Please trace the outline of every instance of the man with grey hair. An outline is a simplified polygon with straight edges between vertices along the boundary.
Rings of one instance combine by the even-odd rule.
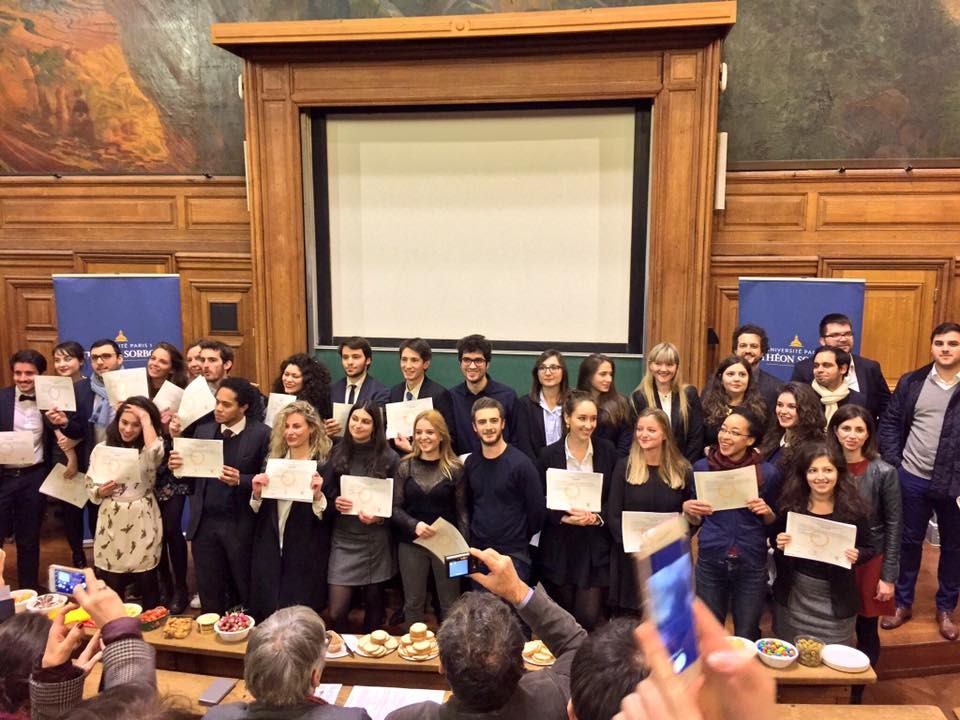
[[[248,690],[255,699],[252,703],[237,702],[210,708],[206,716],[214,720],[293,718],[300,720],[370,720],[368,713],[363,708],[340,708],[314,696],[314,690],[319,684],[325,661],[327,642],[326,631],[323,621],[316,612],[306,606],[292,606],[277,611],[251,632],[244,660],[244,680]]]

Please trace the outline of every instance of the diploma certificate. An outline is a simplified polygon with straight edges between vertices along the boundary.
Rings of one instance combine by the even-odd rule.
[[[742,508],[746,507],[747,502],[759,497],[756,466],[752,466],[720,471],[694,472],[697,499],[709,503],[714,511]]]
[[[146,372],[145,368],[132,368],[110,371],[102,375],[103,382],[106,389],[108,402],[112,405],[124,401],[129,397],[138,396],[149,397],[149,392]]]
[[[215,398],[203,376],[198,376],[185,388],[181,398],[178,413],[182,428],[186,428],[200,418],[214,410],[216,402]]]
[[[131,485],[139,481],[140,477],[139,468],[139,453],[137,449],[108,446],[104,444],[98,444],[93,450],[90,457],[87,475],[93,484],[101,485],[113,480],[120,485]]]
[[[262,490],[261,497],[265,499],[269,498],[305,502],[313,502],[314,497],[311,485],[313,476],[317,471],[317,462],[312,460],[298,460],[279,458],[269,458],[267,462],[265,473],[269,478],[269,482]]]
[[[76,411],[76,399],[73,381],[68,377],[37,375],[35,379],[35,389],[38,409],[43,410],[54,408],[63,411]]]
[[[0,464],[25,466],[35,464],[33,433],[26,430],[21,431],[10,431],[0,432]]]
[[[792,538],[783,551],[786,556],[810,559],[850,569],[851,565],[845,554],[845,550],[855,548],[857,528],[853,525],[829,520],[799,513],[788,512],[785,532]]]
[[[222,440],[182,438],[178,437],[173,439],[173,449],[181,456],[183,465],[173,472],[176,477],[220,478],[224,464]]]
[[[345,403],[332,402],[332,419],[336,421],[340,426],[341,430],[336,437],[342,437],[346,430],[346,426],[350,410],[352,405]]]
[[[421,399],[385,404],[387,426],[386,433],[388,439],[395,439],[398,435],[409,438],[413,436],[413,425],[417,415],[424,411],[433,409],[433,398],[423,398]]]
[[[584,510],[599,513],[601,509],[603,477],[601,473],[573,471],[553,468],[548,468],[546,474],[546,505],[548,509],[564,511],[577,510]]]
[[[469,547],[466,541],[456,527],[440,516],[430,526],[436,531],[432,537],[419,537],[412,541],[434,554],[442,563],[447,556],[469,552]]]
[[[629,553],[640,552],[647,532],[666,521],[677,517],[679,513],[672,513],[632,511],[623,511],[621,521],[624,552]]]
[[[266,410],[264,422],[270,427],[273,427],[274,421],[276,416],[283,408],[297,400],[297,396],[293,395],[278,393],[270,393]]]
[[[184,390],[166,379],[153,399],[154,403],[161,412],[166,410],[172,413],[178,413]]]
[[[41,493],[68,503],[81,509],[89,499],[85,485],[86,476],[82,473],[77,473],[68,480],[64,475],[66,468],[63,464],[57,463],[43,482],[39,489]]]
[[[393,478],[376,478],[359,476],[343,475],[341,479],[341,495],[353,502],[353,508],[347,515],[357,515],[361,512],[378,517],[389,518],[392,514],[393,490]]]

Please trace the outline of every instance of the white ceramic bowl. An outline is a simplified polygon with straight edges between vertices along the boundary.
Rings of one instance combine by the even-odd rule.
[[[23,589],[19,590],[14,590],[11,594],[15,601],[15,613],[21,613],[25,611],[28,602],[37,597],[38,593],[32,589]]]
[[[125,602],[127,603],[123,603],[124,610],[127,617],[137,617],[143,612],[143,608],[140,604],[129,602]]]
[[[728,636],[726,639],[730,648],[738,652],[751,657],[757,655],[757,648],[753,641],[743,637],[737,636]]]
[[[67,604],[68,600],[67,596],[57,593],[48,593],[30,599],[26,601],[25,606],[26,611],[43,613],[48,615],[49,617],[54,618],[61,607]]]
[[[778,638],[762,638],[755,643],[758,657],[768,666],[777,669],[782,669],[787,667],[793,663],[798,659],[799,655],[797,648],[793,644]],[[783,656],[767,654],[763,650],[763,643],[774,641],[780,643],[787,647],[790,653],[788,656]]]
[[[251,616],[247,615],[250,622],[248,627],[244,629],[230,632],[221,631],[218,620],[213,629],[223,642],[239,642],[245,640],[255,625],[255,619]]]

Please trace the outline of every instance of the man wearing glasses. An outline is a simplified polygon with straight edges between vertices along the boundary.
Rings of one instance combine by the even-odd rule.
[[[854,336],[850,319],[845,315],[838,313],[830,313],[821,318],[819,329],[821,345],[838,348],[852,355],[851,365],[846,377],[846,383],[851,390],[860,392],[866,396],[867,407],[875,418],[880,418],[891,396],[889,387],[878,362],[860,355],[852,354]],[[814,381],[813,356],[796,364],[790,380],[810,384]]]
[[[483,335],[473,334],[460,339],[456,345],[461,372],[465,381],[449,390],[453,413],[453,423],[452,432],[454,449],[459,454],[481,451],[481,442],[473,427],[472,409],[475,402],[482,397],[489,397],[495,399],[503,406],[505,423],[504,436],[508,443],[513,443],[513,433],[514,405],[517,399],[516,392],[510,387],[492,379],[487,372],[491,361],[492,347]]]

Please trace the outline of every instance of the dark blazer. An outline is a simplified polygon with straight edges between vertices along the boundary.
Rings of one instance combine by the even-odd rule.
[[[17,401],[18,389],[14,386],[11,386],[0,389],[0,431],[8,432],[13,430],[15,404]],[[52,431],[45,423],[41,443],[43,455],[43,464],[49,464],[50,455],[49,451]],[[43,417],[43,411],[41,411],[41,417]]]
[[[776,403],[780,387],[785,383],[777,377],[765,371],[762,368],[756,367],[754,380],[758,391],[763,399],[766,406],[768,416],[772,417],[775,413]]]
[[[248,417],[245,429],[239,435],[239,449],[235,458],[224,458],[225,465],[237,468],[240,472],[240,484],[236,489],[244,493],[247,502],[252,491],[252,477],[263,469],[268,452],[271,430],[268,426]],[[207,482],[220,482],[214,478],[192,478],[193,488],[190,501],[190,517],[186,535],[188,540],[192,540],[197,532],[203,512],[204,494]],[[213,421],[197,425],[192,436],[197,439],[222,439],[220,424]]]
[[[91,415],[95,396],[90,386],[90,378],[85,378],[74,384],[77,411],[71,412],[65,412],[68,422],[66,426],[59,428],[66,437],[82,441],[75,447],[79,472],[86,472],[92,448],[96,445],[94,429],[89,420]]]
[[[696,388],[688,384],[684,389],[687,400],[688,408],[687,426],[684,430],[679,409],[679,402],[678,393],[674,392],[671,399],[671,427],[677,447],[691,464],[703,457],[705,443],[704,436],[703,410]],[[637,414],[647,408],[647,399],[640,390],[635,390],[631,397],[634,409]],[[662,410],[659,396],[655,394],[656,407]]]
[[[514,406],[514,444],[533,460],[537,461],[542,450],[547,446],[543,413],[539,401],[532,400],[529,395],[520,396]]]
[[[305,700],[302,704],[295,706],[273,706],[255,701],[251,703],[238,702],[214,706],[207,711],[206,716],[214,720],[371,720],[369,715],[364,708],[348,708],[309,700]]]
[[[453,425],[453,411],[448,390],[443,386],[425,376],[417,398],[432,398],[434,409],[441,413],[448,426],[448,430],[452,431]],[[391,403],[404,401],[406,386],[402,381],[388,390],[387,402]],[[366,386],[366,381],[361,389],[361,395]]]
[[[884,377],[879,363],[871,359],[858,355],[853,355],[854,369],[860,391],[866,395],[866,406],[876,418],[882,417],[891,396],[889,387]],[[813,358],[811,357],[796,363],[791,376],[791,380],[810,384],[813,380]]]
[[[432,702],[424,702],[398,709],[387,715],[387,720],[455,720],[459,718],[517,720],[554,720],[567,717],[566,706],[570,696],[569,682],[572,662],[577,650],[587,637],[586,631],[578,625],[572,616],[551,600],[541,585],[537,586],[528,604],[517,611],[520,617],[551,651],[558,659],[553,666],[537,672],[527,672],[521,678],[512,696],[501,709],[489,712],[471,712],[464,708],[454,694],[442,705]]]
[[[359,391],[358,395],[355,399],[355,402],[371,399],[381,406],[387,402],[390,394],[389,388],[368,373]],[[331,401],[345,403],[347,395],[347,380],[345,377],[335,382],[331,386]]]

